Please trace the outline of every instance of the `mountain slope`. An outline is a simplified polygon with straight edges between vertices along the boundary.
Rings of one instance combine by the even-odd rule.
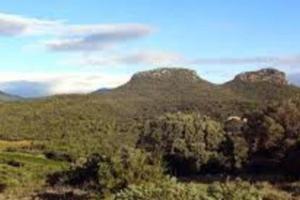
[[[266,68],[258,71],[241,73],[237,75],[234,80],[228,82],[222,85],[216,85],[202,79],[192,70],[180,68],[160,68],[158,69],[136,73],[129,82],[124,85],[103,94],[99,93],[107,102],[113,101],[117,105],[121,105],[120,110],[124,109],[130,115],[138,115],[140,112],[147,116],[151,116],[165,112],[188,111],[193,111],[197,110],[201,113],[223,118],[232,114],[238,114],[247,110],[263,105],[265,101],[281,100],[287,98],[295,97],[300,95],[300,88],[288,84],[284,73],[275,69]]]
[[[289,85],[285,74],[279,70],[268,68],[262,69],[257,71],[249,72],[242,73],[237,75],[233,80],[226,83],[222,86],[225,88],[231,89],[235,94],[251,100],[259,102],[264,101],[281,100],[286,98],[290,98],[300,96],[300,88],[296,87],[292,85]]]
[[[226,116],[230,113],[235,113],[253,103],[246,98],[235,93],[229,88],[214,84],[200,78],[193,70],[178,68],[161,68],[153,70],[138,73],[134,75],[129,82],[120,87],[105,93],[97,93],[107,102],[114,102],[113,105],[120,105],[119,111],[120,110],[124,109],[124,112],[134,116],[138,115],[147,117],[152,116],[166,112],[189,111],[197,111],[219,117]]]
[[[0,101],[14,101],[22,99],[21,97],[13,95],[8,94],[1,91],[0,92]]]
[[[133,121],[140,121],[161,115],[166,112],[198,112],[204,115],[208,115],[214,118],[223,120],[232,115],[240,115],[250,110],[256,109],[265,105],[265,101],[285,99],[299,95],[300,89],[289,85],[275,85],[269,82],[242,82],[236,79],[223,85],[217,85],[207,82],[196,75],[194,71],[183,69],[168,69],[164,68],[141,73],[134,75],[130,81],[121,87],[104,92],[96,93],[85,95],[67,95],[57,96],[23,102],[3,103],[5,106],[0,106],[0,116],[5,116],[0,119],[0,137],[12,139],[17,138],[34,138],[47,139],[55,135],[78,135],[87,135],[102,130],[99,124],[109,121],[116,121],[123,131],[128,129]],[[64,130],[68,130],[67,134]]]

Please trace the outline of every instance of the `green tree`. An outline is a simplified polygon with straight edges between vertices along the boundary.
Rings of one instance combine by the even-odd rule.
[[[221,145],[225,140],[225,136],[223,128],[221,124],[207,117],[203,117],[198,114],[189,114],[177,113],[175,114],[167,114],[152,120],[148,120],[145,124],[140,135],[140,138],[138,142],[138,147],[144,148],[148,151],[160,154],[162,154],[172,172],[179,175],[183,175],[195,173],[205,170],[215,170],[223,166],[226,160],[221,151]]]

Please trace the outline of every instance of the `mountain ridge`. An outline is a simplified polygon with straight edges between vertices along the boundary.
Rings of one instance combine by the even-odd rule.
[[[0,101],[13,101],[20,100],[23,99],[19,96],[6,93],[2,91],[0,91]]]
[[[288,83],[287,78],[285,73],[274,68],[262,68],[262,69],[255,71],[244,72],[237,75],[235,77],[233,80],[234,81],[239,81],[251,83],[263,82],[267,82],[278,85],[288,85]]]
[[[300,96],[300,88],[287,84],[286,76],[283,72],[274,69],[270,70],[269,68],[251,72],[251,76],[257,77],[257,82],[254,78],[241,80],[237,78],[223,84],[214,84],[203,79],[193,70],[182,68],[158,68],[156,69],[135,73],[127,83],[104,93],[93,93],[93,95],[99,95],[99,98],[103,99],[107,102],[113,101],[125,108],[131,116],[142,112],[146,117],[166,112],[189,111],[196,110],[204,114],[216,116],[218,118],[224,118],[229,115],[242,113],[250,108],[258,108],[269,101],[279,101],[286,98]],[[235,76],[238,77],[243,76],[244,72]]]

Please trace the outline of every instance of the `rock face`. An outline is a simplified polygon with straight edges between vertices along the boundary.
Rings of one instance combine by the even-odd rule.
[[[275,69],[270,68],[266,68],[258,71],[248,72],[243,73],[236,76],[234,80],[239,81],[251,83],[262,82],[267,82],[278,85],[287,85],[288,83],[285,73]]]
[[[185,69],[181,68],[158,68],[158,69],[141,72],[135,74],[131,79],[131,81],[146,80],[151,80],[158,81],[174,79],[183,80],[183,79],[189,82],[196,82],[200,80],[200,79],[197,74],[194,70]]]

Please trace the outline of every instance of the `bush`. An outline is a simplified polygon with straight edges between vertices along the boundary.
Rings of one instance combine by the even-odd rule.
[[[4,183],[0,181],[0,193],[4,192],[7,187],[8,186]]]
[[[218,182],[212,184],[207,188],[199,184],[182,183],[178,183],[175,179],[165,179],[164,181],[148,183],[140,185],[131,185],[126,189],[114,195],[113,200],[262,200],[263,195],[253,186],[252,187],[249,183],[238,180],[234,182],[216,183]]]
[[[56,173],[49,177],[48,182],[52,185],[65,184],[93,190],[103,195],[109,194],[125,188],[131,184],[139,184],[150,181],[160,180],[163,176],[163,171],[158,160],[151,158],[149,154],[147,154],[140,150],[127,148],[121,150],[113,157],[108,157],[103,155],[95,154],[89,157],[83,165],[77,166],[70,170],[62,173]]]
[[[207,117],[203,117],[197,114],[186,114],[178,113],[176,114],[167,114],[153,120],[148,120],[142,129],[138,143],[138,147],[146,149],[148,151],[162,154],[167,163],[170,170],[173,174],[180,175],[187,175],[203,171],[215,170],[223,167],[226,160],[222,154],[221,150],[221,146],[225,139],[225,135],[221,124]]]
[[[248,161],[248,155],[249,149],[248,144],[244,137],[236,135],[227,135],[227,140],[223,147],[224,154],[229,158],[230,163],[228,166],[228,170],[233,171],[239,170],[243,170]]]
[[[244,137],[247,141],[249,148],[249,157],[248,161],[250,170],[255,170],[256,172],[279,173],[287,173],[299,174],[297,166],[299,166],[295,159],[299,154],[300,144],[299,146],[300,132],[300,124],[299,126],[300,114],[299,105],[292,101],[288,100],[280,103],[269,105],[264,109],[258,112],[254,112],[246,115],[248,122],[244,132]]]
[[[235,180],[234,182],[216,183],[212,184],[208,189],[208,195],[214,200],[262,200],[262,196],[259,191],[248,183],[240,180]]]
[[[70,154],[64,152],[52,151],[46,151],[45,153],[44,151],[44,156],[45,154],[46,158],[58,161],[65,161],[70,162],[74,161],[74,160]]]
[[[207,197],[206,191],[192,184],[185,184],[179,183],[174,179],[167,179],[159,181],[139,185],[131,185],[126,189],[114,195],[113,200],[209,200]]]

